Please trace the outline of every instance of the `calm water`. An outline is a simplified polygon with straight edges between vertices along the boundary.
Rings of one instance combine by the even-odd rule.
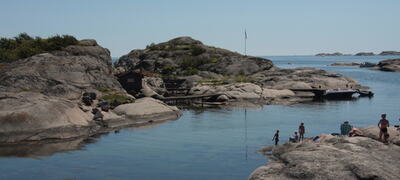
[[[51,155],[31,158],[0,157],[0,179],[246,179],[255,168],[267,162],[265,157],[255,151],[266,145],[272,145],[271,139],[275,130],[281,129],[281,140],[285,140],[296,130],[300,121],[305,123],[307,136],[313,136],[323,133],[338,132],[339,124],[345,120],[349,120],[354,126],[367,126],[376,125],[380,114],[384,112],[388,114],[388,118],[393,123],[400,118],[400,73],[373,71],[356,67],[331,67],[326,65],[336,62],[375,62],[392,57],[355,57],[351,56],[341,57],[281,56],[277,57],[266,57],[274,61],[275,65],[286,68],[303,67],[316,67],[340,73],[358,80],[361,84],[369,86],[376,94],[372,99],[364,98],[352,101],[333,101],[285,106],[267,106],[257,109],[248,109],[245,117],[245,109],[239,108],[231,110],[212,110],[202,111],[187,110],[179,120],[173,121],[147,128],[123,130],[119,133],[112,133],[99,137],[96,142],[84,145],[80,150],[62,152]]]

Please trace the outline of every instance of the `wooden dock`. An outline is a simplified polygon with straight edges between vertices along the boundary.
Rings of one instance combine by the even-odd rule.
[[[194,95],[180,96],[166,97],[162,100],[166,103],[170,105],[187,104],[185,105],[196,104],[201,104],[202,106],[207,103],[206,101],[210,98],[215,97],[215,98],[223,94],[206,94],[204,95]]]
[[[309,92],[314,93],[314,97],[316,98],[320,98],[324,95],[327,90],[328,89],[324,89],[315,88],[311,89],[288,89],[296,93],[297,92]]]

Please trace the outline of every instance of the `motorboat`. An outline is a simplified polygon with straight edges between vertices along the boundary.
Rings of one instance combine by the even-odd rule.
[[[324,92],[322,96],[325,99],[351,99],[353,95],[353,94],[358,92],[357,90],[349,89],[329,89]]]

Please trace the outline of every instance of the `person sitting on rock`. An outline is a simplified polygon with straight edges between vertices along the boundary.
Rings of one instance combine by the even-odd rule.
[[[104,116],[99,109],[95,108],[92,111],[92,112],[94,115],[93,119],[96,123],[97,124],[103,127],[107,127],[107,125],[104,121],[103,118]]]
[[[294,132],[294,136],[289,137],[289,141],[294,143],[298,142],[299,138],[298,133],[296,132]]]
[[[386,114],[382,114],[381,116],[381,120],[379,121],[378,126],[380,129],[379,139],[382,141],[382,136],[384,137],[383,142],[386,143],[389,136],[388,132],[389,122],[386,118]]]
[[[341,132],[341,135],[348,135],[350,131],[351,131],[353,127],[350,125],[348,121],[346,121],[342,124],[341,124],[340,128]]]
[[[273,142],[275,139],[275,145],[278,145],[279,139],[279,130],[277,130],[272,140]]]

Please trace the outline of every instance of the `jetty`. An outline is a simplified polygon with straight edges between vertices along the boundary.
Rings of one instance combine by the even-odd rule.
[[[201,106],[208,105],[222,105],[225,103],[219,102],[210,102],[207,100],[214,98],[216,99],[219,96],[223,94],[206,94],[204,95],[194,95],[176,96],[166,97],[162,99],[166,104],[173,105],[186,105],[197,104],[201,104]]]

